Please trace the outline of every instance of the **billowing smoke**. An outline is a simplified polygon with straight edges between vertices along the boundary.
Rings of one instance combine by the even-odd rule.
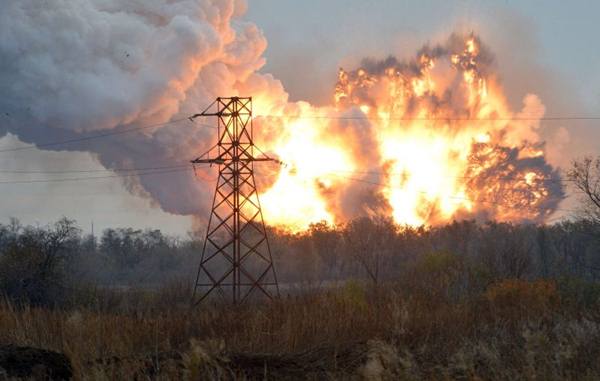
[[[0,15],[0,83],[5,95],[0,100],[0,137],[10,133],[27,143],[38,144],[152,125],[183,119],[177,123],[72,144],[51,146],[44,149],[90,151],[107,169],[181,166],[216,142],[215,130],[184,120],[221,96],[253,96],[260,129],[258,139],[263,148],[290,164],[284,169],[262,169],[273,172],[263,180],[265,214],[270,222],[300,228],[322,219],[337,223],[357,215],[391,213],[398,223],[435,223],[458,217],[473,217],[542,220],[555,209],[563,191],[545,180],[557,175],[543,158],[543,146],[536,132],[545,108],[534,94],[524,98],[523,120],[514,119],[520,115],[509,110],[495,79],[493,55],[475,38],[452,36],[445,44],[421,49],[413,60],[366,60],[358,70],[341,71],[332,107],[313,107],[305,102],[289,103],[281,83],[269,75],[256,72],[264,63],[262,55],[268,43],[256,25],[241,19],[247,5],[241,0],[200,1],[194,0],[77,0],[50,2],[7,0]],[[130,191],[150,198],[166,212],[185,215],[205,215],[214,189],[185,171],[123,178]],[[442,166],[424,166],[421,173],[407,164],[436,162]],[[335,115],[335,120],[309,119],[318,114]],[[482,118],[480,122],[464,121],[460,118]],[[298,118],[280,119],[288,114]],[[525,214],[522,207],[533,208]]]
[[[262,54],[266,46],[265,38],[256,26],[240,19],[246,8],[245,2],[237,0],[206,1],[186,0],[173,1],[153,0],[76,0],[52,2],[10,0],[3,3],[0,21],[0,82],[4,94],[0,101],[0,110],[3,115],[0,126],[0,137],[10,133],[18,136],[24,142],[39,144],[90,135],[95,130],[121,130],[161,123],[191,115],[207,105],[217,96],[237,94],[239,87],[256,83],[281,92],[281,86],[270,77],[257,74],[256,70],[264,64]],[[160,167],[184,164],[211,144],[216,131],[187,122],[75,144],[49,147],[58,150],[84,150],[96,153],[99,161],[107,168],[135,168]],[[196,214],[206,209],[207,191],[187,172],[140,177],[128,183],[132,191],[149,195],[166,211],[179,214]]]

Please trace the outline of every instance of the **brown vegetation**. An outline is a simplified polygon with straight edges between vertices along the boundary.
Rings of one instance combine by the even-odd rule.
[[[107,229],[100,238],[82,235],[72,221],[64,220],[45,228],[22,226],[16,221],[0,226],[0,294],[5,295],[0,307],[0,346],[48,349],[68,356],[76,379],[180,379],[199,380],[210,379],[293,380],[297,379],[442,380],[522,379],[527,380],[600,379],[600,223],[589,214],[577,221],[543,225],[464,221],[431,228],[398,226],[383,218],[361,218],[336,227],[321,223],[300,234],[271,230],[270,237],[283,296],[270,302],[255,301],[236,307],[215,299],[190,309],[191,283],[197,268],[200,243],[193,235],[188,240],[166,237],[159,230]],[[590,163],[579,167],[583,176],[594,168]]]
[[[571,303],[569,282],[505,280],[490,284],[481,294],[457,301],[445,291],[449,282],[447,278],[424,289],[422,284],[386,284],[376,288],[357,282],[349,282],[340,287],[283,298],[269,303],[234,307],[220,304],[206,304],[195,310],[189,310],[185,304],[187,289],[172,288],[163,292],[126,292],[95,294],[96,306],[53,310],[4,304],[0,310],[0,342],[51,349],[67,354],[71,360],[77,377],[83,379],[126,379],[154,377],[158,379],[204,379],[218,376],[225,379],[304,379],[321,379],[327,375],[337,379],[507,379],[594,379],[600,377],[600,329],[599,290],[595,288],[594,302]],[[439,273],[441,267],[454,266],[450,264],[423,265],[414,276],[427,277],[427,272]]]

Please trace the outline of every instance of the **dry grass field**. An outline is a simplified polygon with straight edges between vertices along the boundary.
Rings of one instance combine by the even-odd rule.
[[[503,280],[490,285],[482,294],[456,299],[444,295],[443,288],[424,289],[416,285],[391,284],[374,288],[353,281],[336,288],[283,297],[272,302],[236,306],[206,303],[191,311],[187,306],[185,288],[177,286],[168,287],[159,292],[99,292],[86,296],[91,302],[77,307],[46,309],[3,304],[0,310],[0,342],[51,349],[66,354],[72,362],[75,377],[82,380],[129,379],[364,379],[373,380],[418,379],[517,379],[530,380],[598,379],[600,374],[600,311],[597,304],[574,303],[565,293],[574,291],[566,285],[550,281]]]

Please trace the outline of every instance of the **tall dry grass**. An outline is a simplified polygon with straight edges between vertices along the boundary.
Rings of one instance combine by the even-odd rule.
[[[191,311],[186,304],[187,290],[183,287],[172,287],[161,292],[95,292],[85,303],[61,309],[44,309],[13,305],[5,301],[0,307],[0,342],[41,347],[63,352],[70,356],[78,379],[111,379],[140,378],[168,379],[186,377],[197,380],[200,374],[226,378],[244,374],[232,360],[242,355],[272,355],[265,364],[279,356],[305,361],[307,367],[319,368],[334,378],[354,377],[372,379],[398,378],[417,379],[595,379],[600,377],[600,316],[597,304],[586,305],[566,303],[556,283],[551,281],[504,280],[490,284],[481,294],[458,301],[427,289],[407,289],[398,285],[370,288],[358,282],[350,282],[342,287],[287,297],[267,303],[238,306],[206,303]],[[231,368],[240,373],[216,372],[229,359]]]

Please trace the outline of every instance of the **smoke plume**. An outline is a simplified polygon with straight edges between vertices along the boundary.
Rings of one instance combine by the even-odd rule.
[[[364,214],[390,214],[400,224],[440,223],[453,218],[484,218],[542,221],[555,210],[563,194],[561,186],[547,181],[559,175],[545,160],[544,148],[537,131],[545,109],[537,95],[527,95],[520,111],[511,111],[497,79],[494,55],[476,36],[453,35],[442,44],[423,47],[413,59],[365,60],[359,69],[341,72],[330,107],[314,107],[305,102],[290,103],[282,84],[270,75],[258,73],[267,43],[258,26],[241,19],[247,5],[241,0],[202,1],[190,0],[78,0],[50,2],[8,0],[0,16],[0,84],[8,95],[0,98],[0,110],[5,116],[0,126],[0,137],[10,133],[27,143],[40,144],[98,133],[156,125],[152,128],[71,144],[52,146],[45,149],[90,151],[108,169],[182,166],[215,143],[216,130],[184,120],[221,96],[253,96],[258,141],[263,149],[287,162],[286,168],[259,168],[266,221],[299,230],[320,219],[337,223]],[[149,198],[168,213],[203,216],[209,207],[213,186],[185,171],[123,178],[130,192]],[[200,169],[199,176],[215,175]],[[182,119],[170,125],[158,124]]]
[[[254,24],[240,20],[247,5],[239,0],[206,1],[186,0],[171,1],[153,0],[78,0],[51,2],[8,0],[0,14],[0,83],[5,95],[0,100],[0,110],[4,117],[0,126],[0,137],[10,133],[27,143],[38,144],[75,138],[105,131],[116,131],[166,122],[194,114],[219,96],[239,93],[238,88],[256,83],[272,91],[281,91],[281,86],[273,78],[255,73],[264,63],[262,56],[267,41]],[[160,167],[184,164],[212,144],[215,131],[185,121],[176,124],[87,142],[49,147],[54,150],[79,150],[93,152],[106,168],[137,168]],[[123,179],[132,192],[149,196],[167,212],[187,215],[205,212],[209,190],[186,172]]]

